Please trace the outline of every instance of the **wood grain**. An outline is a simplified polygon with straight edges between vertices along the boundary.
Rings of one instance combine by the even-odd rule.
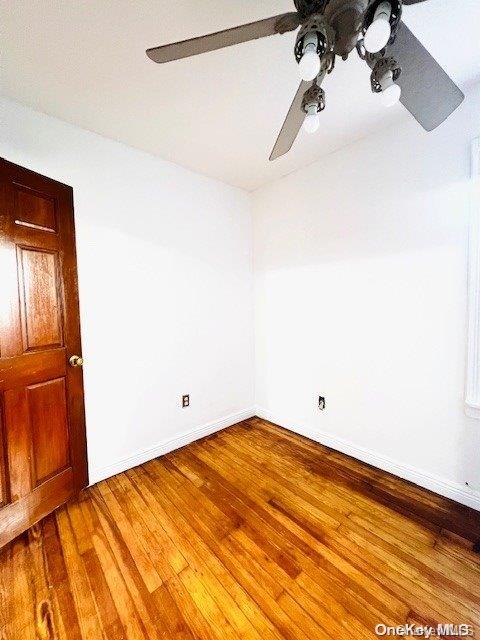
[[[16,224],[24,225],[44,231],[55,232],[57,228],[56,222],[55,199],[47,196],[43,193],[39,193],[27,187],[14,184],[14,219]]]
[[[0,508],[9,501],[9,489],[7,480],[8,476],[6,465],[7,464],[6,449],[6,442],[4,426],[3,405],[0,394]]]
[[[18,247],[18,258],[21,299],[21,310],[23,330],[24,351],[62,346],[61,313],[59,272],[58,267],[58,257],[55,253]]]
[[[0,551],[0,639],[88,640],[283,640],[373,640],[375,624],[468,623],[480,634],[480,557],[471,550],[472,543],[458,533],[473,534],[478,514],[331,450],[258,419],[252,419],[93,486]]]
[[[65,378],[59,378],[27,387],[26,391],[29,410],[29,422],[34,453],[32,457],[34,465],[34,486],[38,486],[52,476],[69,466],[69,445],[68,422],[66,404],[66,395]]]

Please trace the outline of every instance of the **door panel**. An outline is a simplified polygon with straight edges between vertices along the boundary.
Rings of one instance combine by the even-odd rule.
[[[73,496],[72,489],[74,482],[72,469],[70,468],[53,477],[23,497],[16,500],[12,499],[1,511],[0,538],[0,546],[4,546],[15,537],[67,501]]]
[[[28,190],[20,185],[14,185],[14,220],[16,224],[29,227],[48,232],[56,232],[55,200],[32,190]]]
[[[56,378],[59,374],[62,376],[67,376],[66,351],[63,347],[62,349],[53,349],[46,352],[36,352],[21,356],[14,357],[0,360],[0,392],[41,382],[45,380]]]
[[[28,407],[25,389],[21,388],[7,390],[4,394],[4,409],[8,467],[9,479],[11,492],[10,499],[14,504],[23,497],[28,495],[32,489],[31,456],[31,440],[29,432],[29,426]],[[1,524],[3,514],[0,513],[0,522]],[[2,528],[0,524],[0,533]]]
[[[23,339],[24,351],[57,346],[62,346],[61,315],[61,303],[59,297],[59,283],[57,262],[58,258],[57,253],[22,247],[18,247],[17,265],[19,271],[18,275],[20,287],[20,306],[22,319]]]
[[[32,437],[32,452],[34,476],[33,483],[36,487],[42,482],[69,466],[69,448],[70,448],[66,402],[66,387],[64,378],[59,378],[27,387],[27,402],[29,413],[29,420]]]
[[[69,358],[81,352],[73,206],[73,196],[71,188],[0,159],[0,387],[3,454],[0,479],[0,547],[68,499],[87,484],[87,473],[82,371],[68,366]]]

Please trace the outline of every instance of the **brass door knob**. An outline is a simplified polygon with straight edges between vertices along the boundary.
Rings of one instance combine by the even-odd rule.
[[[70,366],[74,367],[82,367],[84,363],[84,362],[83,358],[77,355],[74,355],[70,357],[69,362]]]

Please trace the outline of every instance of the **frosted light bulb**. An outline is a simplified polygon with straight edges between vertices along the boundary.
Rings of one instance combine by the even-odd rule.
[[[305,131],[309,133],[314,133],[318,130],[320,122],[319,115],[317,108],[317,103],[307,106],[307,114],[304,120],[303,126]]]
[[[391,27],[390,23],[391,11],[391,6],[389,2],[382,2],[376,10],[373,22],[367,30],[364,39],[364,45],[367,52],[372,53],[377,53],[386,47],[391,37]]]
[[[398,103],[400,99],[401,95],[401,87],[397,84],[393,83],[384,89],[380,95],[382,104],[386,107],[391,107]]]
[[[391,36],[391,27],[389,21],[382,18],[377,18],[370,26],[365,34],[364,43],[365,49],[370,53],[377,53],[386,47]]]
[[[319,55],[317,54],[316,45],[312,44],[308,44],[299,63],[299,67],[301,78],[305,81],[310,81],[316,78],[320,72],[321,63]]]

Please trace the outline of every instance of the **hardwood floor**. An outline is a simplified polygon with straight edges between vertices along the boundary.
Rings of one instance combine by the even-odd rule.
[[[133,640],[161,638],[171,640],[326,640],[375,638],[375,625],[458,623],[471,624],[480,638],[480,556],[471,551],[471,543],[457,533],[475,539],[479,525],[479,514],[258,419],[252,419],[103,482],[83,492],[81,498],[56,512],[0,552],[0,639],[5,640]]]

